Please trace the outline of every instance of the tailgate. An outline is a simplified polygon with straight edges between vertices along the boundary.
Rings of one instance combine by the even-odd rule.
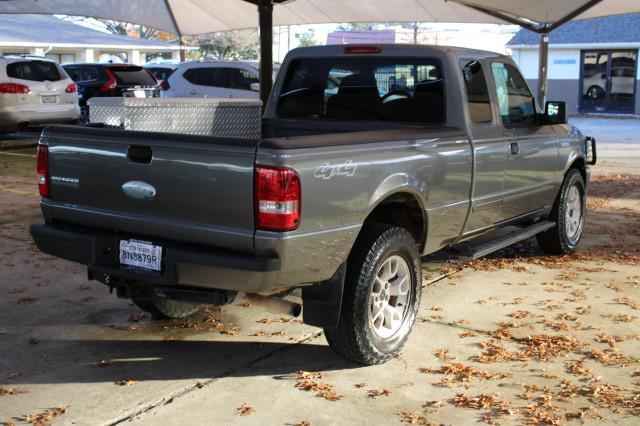
[[[45,129],[41,142],[49,144],[49,170],[51,178],[51,199],[43,199],[43,209],[46,219],[74,223],[158,239],[188,242],[248,252],[253,250],[254,215],[253,210],[253,176],[256,140],[221,138],[62,126]]]

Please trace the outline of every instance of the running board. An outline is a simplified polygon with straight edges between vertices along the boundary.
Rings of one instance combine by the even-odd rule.
[[[526,240],[538,234],[548,230],[556,226],[556,223],[551,221],[541,221],[517,231],[487,242],[474,246],[472,245],[462,250],[458,257],[465,260],[474,260],[480,258],[524,240]]]

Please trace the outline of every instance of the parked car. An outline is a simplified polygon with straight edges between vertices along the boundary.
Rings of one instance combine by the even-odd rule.
[[[635,92],[635,87],[636,79],[635,75],[636,71],[634,67],[615,67],[611,69],[611,87],[609,91],[610,95],[621,95],[632,96]],[[583,79],[583,95],[595,99],[599,99],[604,98],[607,88],[607,72],[599,72]]]
[[[296,49],[288,54],[264,113],[262,139],[251,140],[56,126],[46,129],[38,149],[41,203],[46,224],[31,226],[31,233],[40,251],[88,265],[89,278],[102,282],[150,313],[179,318],[198,312],[204,303],[221,305],[232,302],[238,292],[246,292],[250,300],[296,315],[301,307],[280,297],[301,287],[304,323],[324,328],[329,345],[342,356],[367,365],[389,361],[404,346],[418,314],[421,295],[421,256],[454,246],[463,251],[457,255],[474,259],[536,235],[541,250],[552,255],[573,252],[583,236],[590,165],[595,164],[595,142],[566,123],[566,104],[549,101],[542,113],[512,58],[494,53],[447,47],[389,45],[356,47],[339,45]],[[343,74],[336,94],[326,98],[331,73],[338,68]]]
[[[118,97],[122,96],[143,98],[148,97],[158,97],[160,92],[158,81],[151,72],[138,65],[108,63],[104,64],[94,63],[75,63],[62,66],[77,85],[82,119],[83,123],[89,120],[87,101],[93,97]]]
[[[205,62],[189,62],[178,65],[176,69],[163,84],[163,97],[201,97],[224,98],[259,98],[259,71],[254,66],[241,62],[207,61]]]
[[[178,66],[178,63],[172,62],[151,62],[144,65],[143,67],[154,75],[158,81],[161,88],[164,86],[164,82],[168,80],[169,76],[175,71]]]
[[[39,58],[17,57],[0,57],[0,132],[10,132],[31,125],[63,123],[77,121],[80,115],[78,103],[77,86],[62,68],[54,62]]]

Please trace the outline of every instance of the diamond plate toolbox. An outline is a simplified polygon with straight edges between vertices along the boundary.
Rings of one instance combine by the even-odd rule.
[[[93,98],[88,101],[91,123],[99,123],[109,126],[121,127],[127,130],[185,134],[254,139],[261,138],[261,101],[252,99],[176,98],[105,98]]]

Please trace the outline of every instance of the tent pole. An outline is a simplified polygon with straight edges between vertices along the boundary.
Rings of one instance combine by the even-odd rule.
[[[180,63],[184,63],[186,60],[186,44],[184,39],[185,38],[181,36],[179,37],[180,45]]]
[[[538,100],[540,107],[544,109],[546,100],[548,79],[548,65],[549,33],[545,32],[540,34],[539,55],[539,62],[538,85]]]
[[[271,0],[260,0],[258,4],[259,20],[260,44],[261,53],[260,56],[260,98],[263,103],[263,111],[266,106],[268,100],[272,89],[273,80],[273,5]]]

